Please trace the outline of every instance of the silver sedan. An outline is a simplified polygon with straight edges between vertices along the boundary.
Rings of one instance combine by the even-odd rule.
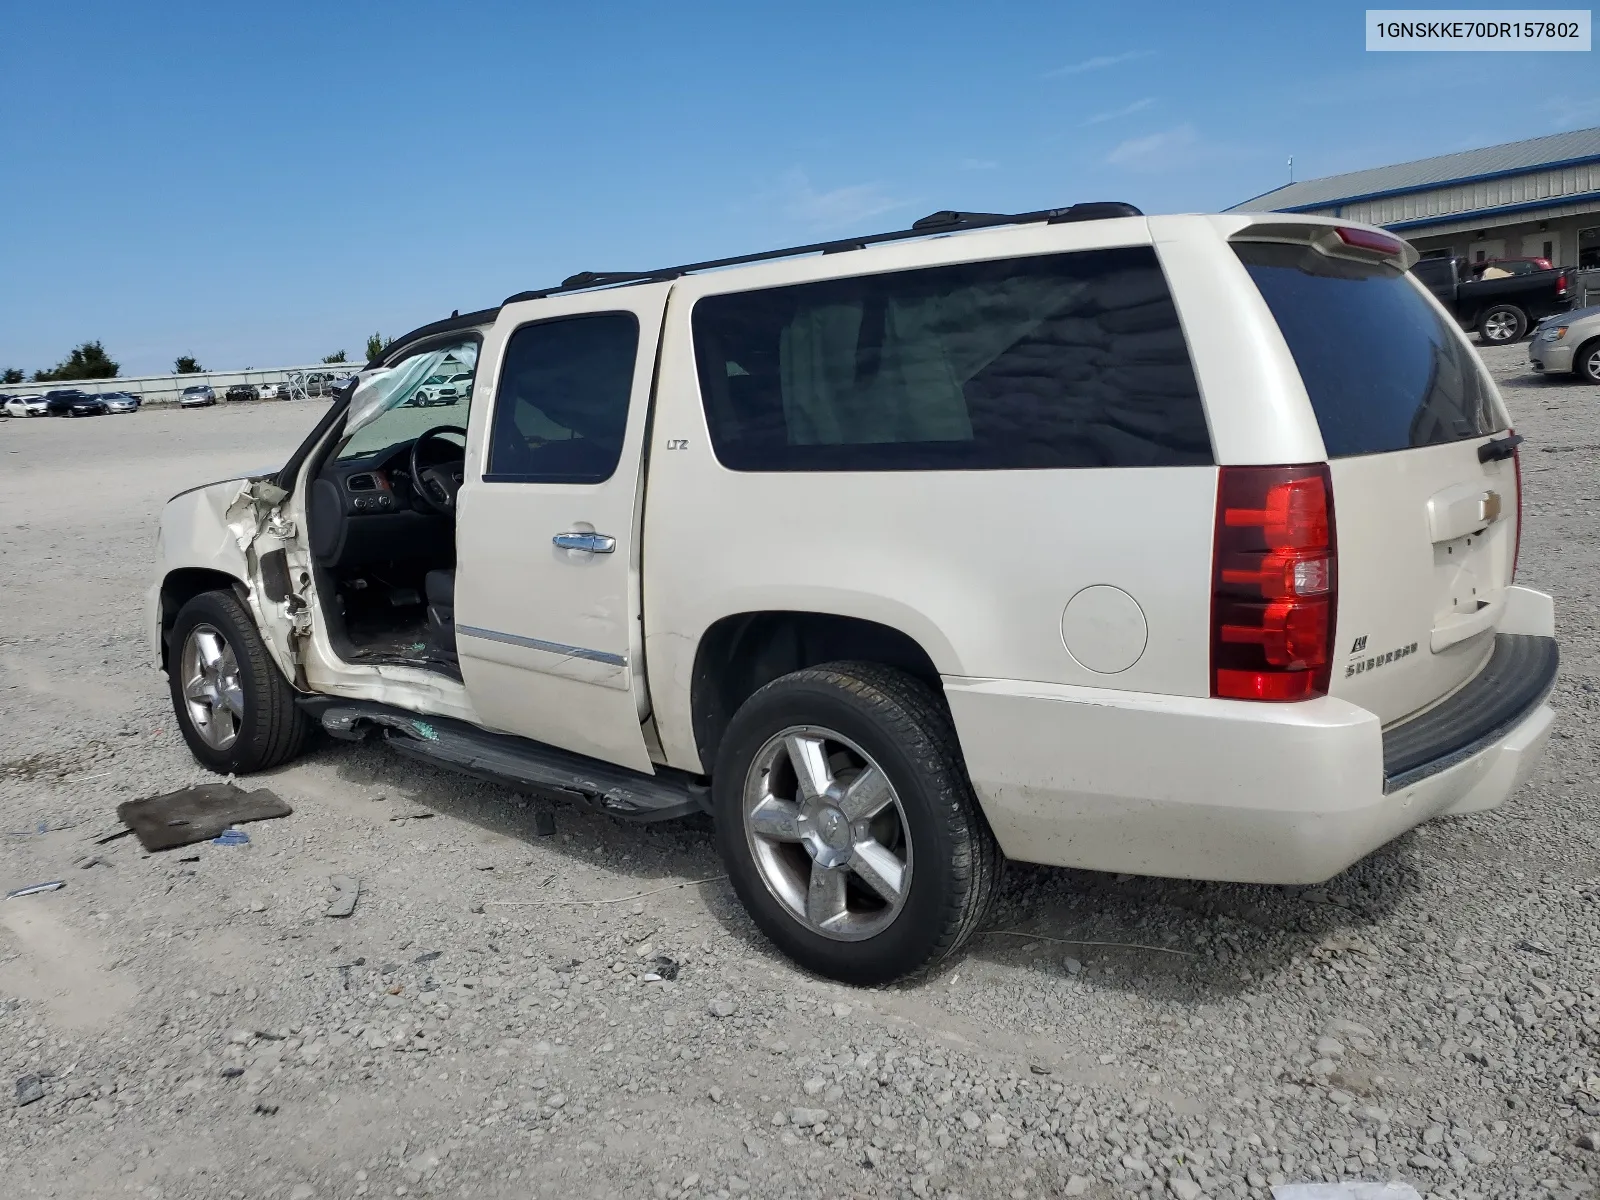
[[[1529,360],[1535,372],[1548,375],[1570,373],[1589,383],[1600,384],[1600,306],[1593,306],[1546,318],[1534,332],[1529,345]]]

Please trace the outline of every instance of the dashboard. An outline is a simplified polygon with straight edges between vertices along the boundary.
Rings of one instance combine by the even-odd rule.
[[[311,552],[323,566],[336,569],[380,562],[409,561],[432,562],[453,560],[454,519],[437,513],[417,498],[409,467],[410,442],[358,456],[327,461],[309,487],[307,519]],[[450,448],[435,443],[427,448],[430,458],[438,458]]]

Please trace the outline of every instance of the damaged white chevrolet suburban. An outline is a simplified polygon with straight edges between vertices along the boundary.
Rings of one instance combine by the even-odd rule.
[[[163,515],[148,630],[193,754],[217,772],[266,770],[293,757],[314,726],[521,787],[559,791],[624,820],[710,812],[730,878],[758,926],[805,967],[847,982],[882,982],[952,953],[980,923],[1005,860],[1204,879],[1297,883],[1323,880],[1423,820],[1500,805],[1543,750],[1558,659],[1550,597],[1513,584],[1520,522],[1519,443],[1495,388],[1453,320],[1407,272],[1416,252],[1374,228],[1278,214],[1146,217],[1124,204],[1098,204],[1019,215],[939,213],[904,231],[653,272],[585,275],[414,331],[370,365],[275,476],[211,485],[173,498]],[[427,388],[439,377],[468,377],[446,406]]]

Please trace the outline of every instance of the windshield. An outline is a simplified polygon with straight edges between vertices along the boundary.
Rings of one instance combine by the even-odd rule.
[[[462,374],[470,380],[477,362],[478,343],[475,336],[470,340],[439,346],[362,377],[352,396],[346,423],[347,436],[337,455],[339,459],[357,458],[412,439],[428,429],[451,424],[465,429],[470,401],[467,388],[458,397],[433,397],[420,390],[442,382],[459,368],[468,368]]]

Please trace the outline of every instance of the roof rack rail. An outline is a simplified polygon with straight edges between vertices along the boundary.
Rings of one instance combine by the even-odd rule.
[[[1072,206],[1017,214],[974,213],[943,210],[919,219],[908,229],[822,242],[647,271],[631,272],[582,272],[568,277],[555,287],[521,292],[506,298],[504,304],[539,299],[557,294],[605,287],[671,280],[698,272],[804,255],[837,253],[864,248],[869,245],[987,227],[1039,223],[1049,224],[1143,216],[1140,209],[1123,201],[1083,202]]]

